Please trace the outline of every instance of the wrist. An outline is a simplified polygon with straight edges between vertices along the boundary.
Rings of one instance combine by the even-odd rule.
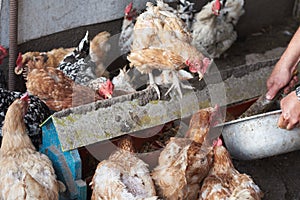
[[[300,86],[298,86],[295,91],[296,93],[296,95],[299,101],[300,101]]]

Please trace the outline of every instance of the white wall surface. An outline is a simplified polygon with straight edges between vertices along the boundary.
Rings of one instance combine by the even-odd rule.
[[[77,27],[109,21],[121,18],[124,16],[124,7],[132,1],[130,0],[85,0],[87,1],[78,0],[19,0],[18,9],[19,14],[18,21],[18,42],[19,44],[24,42],[54,33]],[[0,0],[0,42],[3,46],[8,47],[9,41],[9,0]],[[133,0],[133,4],[137,9],[141,9],[145,7],[145,3],[150,0]]]

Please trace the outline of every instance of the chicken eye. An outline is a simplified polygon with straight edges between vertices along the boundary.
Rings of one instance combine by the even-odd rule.
[[[204,164],[206,160],[205,158],[201,158],[200,161],[201,164]]]

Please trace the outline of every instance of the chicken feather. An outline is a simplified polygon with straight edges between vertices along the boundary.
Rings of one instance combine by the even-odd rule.
[[[24,116],[27,110],[28,104],[28,96],[24,95],[21,99],[16,99],[11,105],[6,113],[4,125],[2,129],[3,135],[3,140],[1,145],[0,154],[0,192],[1,199],[29,199],[50,200],[58,199],[59,185],[51,161],[47,156],[36,151],[26,132],[24,120]]]
[[[193,115],[188,132],[191,132],[195,134],[187,134],[188,138],[171,138],[170,140],[159,156],[158,165],[152,172],[152,177],[158,190],[158,194],[165,199],[169,200],[186,199],[196,199],[200,188],[199,183],[205,178],[209,171],[212,164],[212,152],[213,146],[209,147],[209,150],[202,148],[209,129],[211,116],[216,109],[211,108],[210,108],[200,110]],[[198,129],[193,131],[190,129]]]
[[[125,200],[130,199],[134,200],[151,199],[157,199],[155,190],[154,185],[149,173],[148,165],[143,161],[133,154],[134,149],[133,148],[132,141],[126,137],[125,139],[122,138],[118,145],[122,149],[119,149],[115,152],[106,160],[101,161],[98,165],[92,180],[91,185],[93,189],[92,200],[108,200],[112,199]]]
[[[199,200],[228,200],[226,199],[234,200],[243,199],[260,200],[263,196],[263,194],[259,187],[255,184],[251,177],[246,174],[241,173],[235,169],[231,160],[229,153],[224,146],[218,145],[213,149],[214,155],[214,161],[213,166],[208,175],[204,180],[200,191],[199,192]]]

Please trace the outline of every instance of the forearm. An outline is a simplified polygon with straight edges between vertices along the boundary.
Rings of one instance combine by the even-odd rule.
[[[287,48],[283,54],[280,59],[281,67],[284,67],[291,70],[294,70],[294,68],[298,62],[300,57],[300,26],[298,29],[291,40]]]

